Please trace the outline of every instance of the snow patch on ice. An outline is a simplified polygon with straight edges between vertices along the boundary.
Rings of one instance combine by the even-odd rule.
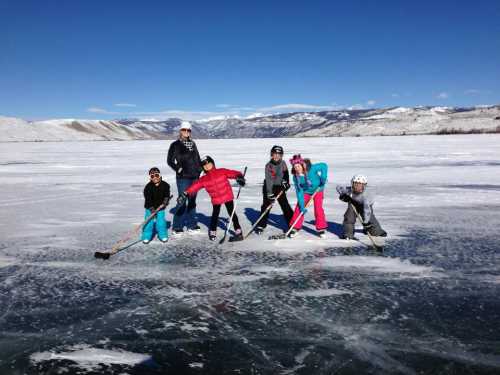
[[[46,361],[63,360],[69,360],[75,362],[77,367],[87,371],[95,371],[99,370],[101,365],[111,365],[115,364],[133,366],[151,360],[151,356],[147,354],[135,353],[119,349],[112,349],[112,350],[93,348],[88,345],[83,344],[73,346],[62,352],[50,351],[34,353],[30,356],[30,360],[34,363],[38,363]]]
[[[251,282],[256,281],[261,279],[265,279],[269,278],[269,276],[264,274],[256,275],[248,274],[245,274],[241,275],[227,275],[221,278],[222,281],[225,282],[239,283],[240,282]]]
[[[11,257],[1,256],[0,257],[0,268],[10,266],[17,263],[16,259]]]
[[[203,368],[204,366],[204,364],[200,362],[193,362],[189,364],[189,367],[192,368]]]
[[[500,275],[486,275],[482,277],[481,276],[481,281],[486,282],[484,283],[496,284],[500,284]]]
[[[188,323],[183,323],[179,328],[183,331],[187,332],[200,331],[207,333],[209,332],[209,328],[203,325],[195,325]]]
[[[303,297],[328,297],[338,295],[353,295],[354,293],[348,290],[332,288],[328,288],[330,289],[316,289],[299,291],[295,291],[294,290],[293,295]]]
[[[401,260],[397,258],[376,257],[364,256],[334,256],[330,257],[322,258],[315,262],[314,267],[321,267],[338,270],[339,271],[350,271],[354,268],[363,270],[367,272],[383,273],[398,274],[405,277],[415,277],[422,278],[439,276],[439,272],[433,267],[412,264],[409,260]]]

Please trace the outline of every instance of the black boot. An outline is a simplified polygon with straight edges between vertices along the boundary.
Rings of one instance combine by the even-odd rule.
[[[241,229],[238,229],[233,236],[229,238],[229,242],[243,241],[243,235]]]

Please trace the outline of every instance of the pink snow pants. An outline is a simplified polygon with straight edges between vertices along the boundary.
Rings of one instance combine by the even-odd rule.
[[[323,207],[323,200],[324,196],[323,191],[315,193],[317,194],[314,197],[314,205],[315,225],[317,230],[323,230],[327,228],[327,224],[325,215]],[[297,203],[295,209],[294,214],[291,220],[290,225],[295,221],[300,213],[300,209]],[[300,230],[302,226],[304,220],[304,216],[303,214],[294,226],[294,229]],[[312,195],[304,193],[304,201],[306,205],[309,201]]]

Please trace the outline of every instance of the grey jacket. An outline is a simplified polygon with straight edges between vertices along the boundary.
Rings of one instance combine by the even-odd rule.
[[[280,162],[276,164],[271,160],[266,164],[265,169],[265,181],[264,181],[268,195],[273,195],[273,186],[281,186],[283,181],[289,182],[289,174],[287,166],[285,161],[281,160]]]
[[[374,203],[374,195],[373,191],[369,188],[365,187],[365,190],[361,193],[353,193],[351,186],[343,186],[339,185],[335,188],[339,194],[346,194],[350,196],[356,203],[363,207],[363,212],[359,214],[362,215],[363,221],[364,223],[368,223],[370,220],[372,212],[372,206]]]

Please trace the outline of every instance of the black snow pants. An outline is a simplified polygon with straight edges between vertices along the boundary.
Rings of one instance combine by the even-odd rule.
[[[221,205],[213,205],[213,209],[210,224],[210,231],[216,231],[221,208]],[[225,202],[225,206],[227,211],[229,215],[230,216],[233,211],[234,207],[234,205],[233,201]],[[232,220],[233,224],[233,228],[236,230],[241,229],[237,215],[236,216],[236,212],[233,216]],[[228,225],[230,225],[229,222]]]
[[[281,208],[284,217],[288,228],[293,215],[293,211],[289,203],[285,191],[277,200]],[[264,183],[262,192],[263,194],[263,203],[262,203],[260,215],[264,212],[266,208],[270,205],[272,201],[268,198],[266,185]],[[268,210],[267,212],[261,219],[257,225],[258,227],[265,228],[267,225],[269,214],[271,210]],[[283,188],[279,185],[275,185],[273,188],[273,193],[276,197],[280,193]]]
[[[350,203],[344,215],[343,228],[344,232],[344,236],[351,238],[354,236],[354,230],[355,224],[357,217],[352,207],[352,203]],[[382,236],[386,234],[386,233],[381,227],[378,221],[375,216],[372,205],[371,208],[371,214],[369,223],[372,224],[372,228],[369,231],[370,235],[375,236]],[[363,207],[360,205],[356,205],[356,209],[359,214],[363,217]]]

